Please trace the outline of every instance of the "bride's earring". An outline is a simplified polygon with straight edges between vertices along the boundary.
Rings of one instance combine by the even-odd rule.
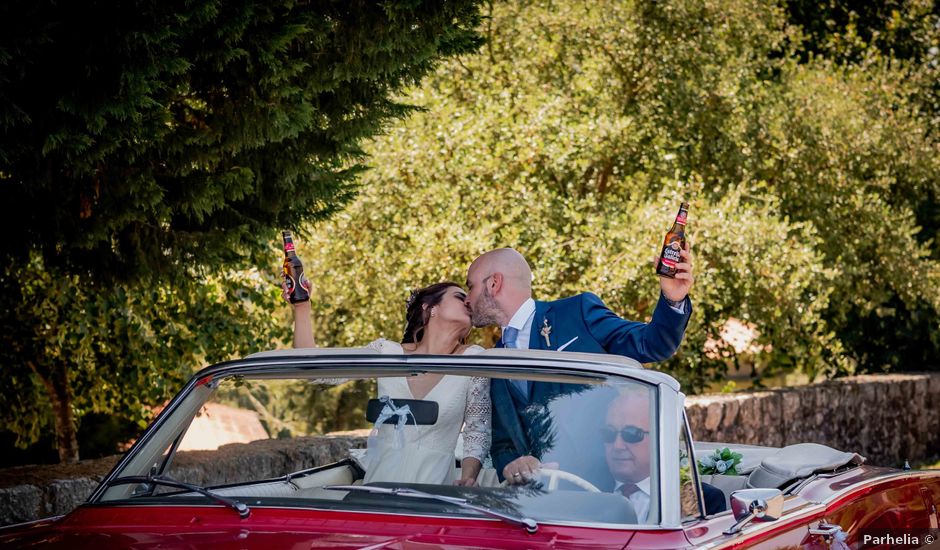
[[[430,316],[432,317],[436,317],[437,312],[436,308],[432,308],[431,311]]]

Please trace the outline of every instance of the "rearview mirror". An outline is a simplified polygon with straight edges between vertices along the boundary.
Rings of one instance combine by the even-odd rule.
[[[730,497],[732,513],[737,522],[723,533],[727,535],[738,533],[743,527],[752,521],[758,521],[763,522],[774,521],[780,518],[783,512],[784,497],[780,489],[761,489],[746,489],[733,492]]]
[[[376,399],[369,399],[367,406],[366,417],[368,422],[375,423],[381,418],[383,424],[397,424],[401,418],[407,425],[433,425],[438,421],[439,407],[438,402],[434,401],[407,399],[391,399],[385,396]]]

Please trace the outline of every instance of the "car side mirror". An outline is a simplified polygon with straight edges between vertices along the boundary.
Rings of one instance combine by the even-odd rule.
[[[736,534],[746,525],[752,521],[766,522],[778,520],[783,513],[784,497],[780,489],[760,489],[746,489],[733,492],[730,498],[731,507],[736,523],[723,533],[727,535]]]

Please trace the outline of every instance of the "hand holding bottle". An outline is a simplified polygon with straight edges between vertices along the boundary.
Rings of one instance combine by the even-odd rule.
[[[662,292],[666,299],[675,302],[681,302],[687,297],[694,282],[693,267],[693,260],[690,243],[686,240],[683,247],[679,252],[680,257],[679,262],[675,264],[675,273],[672,278],[664,277],[660,277],[660,281]]]
[[[303,265],[295,251],[291,233],[290,231],[283,231],[283,238],[285,254],[283,269],[282,296],[293,304],[309,301],[311,286],[304,273]]]
[[[294,348],[310,348],[315,347],[310,300],[311,285],[304,274],[303,265],[295,252],[291,234],[288,230],[283,232],[285,256],[283,267],[282,292],[282,297],[294,305]]]
[[[688,202],[683,202],[672,227],[666,235],[661,253],[656,260],[656,273],[660,276],[661,288],[664,296],[671,302],[682,302],[688,294],[694,281],[692,270],[692,256],[690,246],[686,238],[686,228],[689,206]]]

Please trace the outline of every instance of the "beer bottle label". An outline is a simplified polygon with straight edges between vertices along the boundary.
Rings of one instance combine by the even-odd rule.
[[[293,278],[289,275],[285,274],[285,280],[287,291],[289,296],[293,296],[295,286],[295,282]]]
[[[301,272],[300,277],[299,275],[300,284],[301,288],[302,288],[308,292],[310,291],[311,285],[308,279],[306,278],[305,273]]]
[[[678,262],[679,264],[681,257],[680,252],[681,248],[680,243],[677,239],[665,246],[661,255],[661,261],[663,265],[671,269],[675,269]]]
[[[686,211],[682,211],[680,210],[679,214],[678,214],[676,219],[676,223],[683,225],[686,225],[687,221],[687,213]]]
[[[284,248],[285,252],[291,252],[295,250],[294,245],[292,242],[285,242],[284,244]]]

